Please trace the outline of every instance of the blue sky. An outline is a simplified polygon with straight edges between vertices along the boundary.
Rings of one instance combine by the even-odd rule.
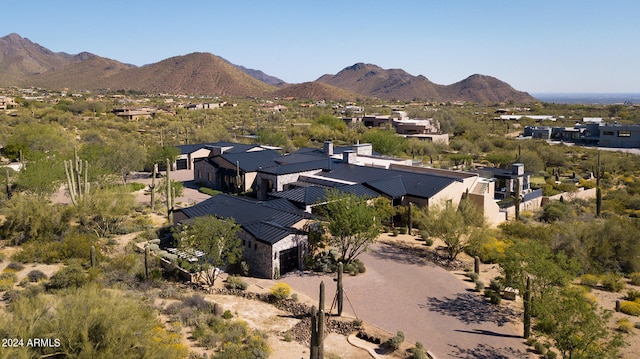
[[[508,83],[518,90],[534,93],[565,92],[597,93],[610,92],[640,92],[640,26],[638,20],[640,2],[635,0],[594,1],[590,0],[439,0],[349,1],[319,0],[205,1],[123,0],[96,1],[33,0],[24,2],[13,1],[3,4],[3,18],[0,22],[0,37],[14,32],[55,52],[78,53],[84,51],[138,66],[193,52],[210,52],[239,65],[260,70],[291,83],[312,81],[327,73],[333,74],[357,62],[373,63],[383,68],[400,68],[413,75],[423,75],[438,84],[451,84],[476,73],[493,76]]]

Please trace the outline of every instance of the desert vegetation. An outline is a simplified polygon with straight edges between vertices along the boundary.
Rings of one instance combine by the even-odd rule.
[[[267,109],[266,101],[247,98],[226,98],[238,106],[209,110],[188,111],[179,107],[142,121],[123,120],[110,111],[121,105],[120,98],[105,94],[89,94],[83,99],[62,98],[54,94],[44,102],[17,97],[20,106],[11,113],[0,113],[0,141],[4,163],[21,163],[21,171],[5,170],[5,190],[0,192],[0,222],[1,244],[0,261],[10,263],[0,277],[0,291],[3,296],[1,337],[44,337],[57,332],[60,346],[41,348],[17,348],[0,353],[0,358],[55,355],[102,357],[158,357],[175,358],[187,356],[188,349],[174,330],[159,320],[147,290],[168,291],[171,275],[154,260],[145,271],[144,257],[130,244],[119,245],[113,238],[128,234],[142,242],[169,231],[166,225],[152,221],[167,214],[163,206],[145,207],[134,200],[131,174],[161,166],[178,155],[175,145],[223,140],[255,141],[289,150],[307,146],[318,147],[327,139],[339,144],[370,142],[378,153],[414,159],[438,168],[470,169],[477,165],[506,166],[517,160],[535,174],[531,185],[549,195],[597,186],[591,174],[600,171],[601,207],[595,201],[569,200],[548,202],[540,211],[520,213],[520,219],[489,230],[470,210],[445,208],[412,215],[385,202],[369,206],[347,196],[347,203],[362,214],[348,222],[336,200],[325,211],[326,220],[317,226],[328,230],[319,234],[313,248],[320,254],[309,263],[329,272],[342,261],[347,273],[358,274],[366,270],[356,257],[385,229],[407,232],[407,227],[424,231],[425,240],[445,239],[449,261],[464,253],[501,266],[501,275],[490,288],[478,287],[481,291],[512,287],[526,292],[526,278],[534,278],[532,292],[533,332],[539,342],[552,346],[564,357],[612,357],[637,329],[623,322],[624,331],[610,326],[608,309],[589,301],[588,288],[600,288],[621,294],[620,311],[633,320],[639,313],[637,292],[624,292],[626,284],[637,285],[640,277],[640,221],[640,157],[629,153],[600,151],[600,170],[596,149],[552,144],[537,140],[517,141],[512,138],[525,126],[536,122],[525,118],[517,123],[492,120],[498,106],[409,103],[387,103],[368,99],[364,106],[367,113],[390,113],[392,108],[401,108],[414,117],[433,117],[451,137],[449,145],[403,139],[388,129],[368,129],[360,125],[347,125],[339,119],[341,103],[312,106],[310,101],[294,100],[280,101],[290,110],[278,113]],[[162,310],[182,325],[194,327],[196,339],[220,358],[241,357],[248,351],[269,356],[263,333],[249,329],[245,323],[226,317],[195,297]],[[635,107],[533,104],[530,113],[564,116],[559,122],[570,124],[583,117],[606,117],[625,123],[636,123],[640,115]],[[89,191],[74,204],[59,199],[60,189],[68,186],[64,163],[77,157],[83,164]],[[221,253],[221,261],[238,257],[237,243],[219,243],[203,230],[191,233],[186,228],[175,233],[194,239],[209,240],[208,251]],[[33,269],[22,283],[11,271],[36,263],[57,266],[56,272],[47,274]],[[165,107],[164,97],[127,94],[130,101]],[[73,320],[74,312],[88,306],[97,308],[84,323]],[[273,296],[289,297],[285,288],[275,288]],[[233,278],[227,283],[235,289],[247,285]],[[423,357],[424,347],[416,345],[413,357]],[[562,314],[584,318],[579,322],[564,320]],[[140,333],[135,338],[119,336],[117,332]],[[388,219],[397,218],[391,229]],[[223,228],[231,234],[238,228]],[[166,199],[158,195],[158,204]]]

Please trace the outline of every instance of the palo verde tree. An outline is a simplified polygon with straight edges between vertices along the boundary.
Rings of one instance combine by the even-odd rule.
[[[233,219],[220,219],[211,215],[198,217],[186,224],[181,224],[174,229],[174,237],[177,242],[177,246],[183,251],[195,255],[195,251],[202,251],[204,256],[198,257],[197,264],[200,278],[205,284],[213,286],[220,273],[218,269],[237,262],[241,257],[243,249],[238,233],[240,228]]]
[[[327,194],[320,212],[325,221],[325,225],[330,235],[329,240],[329,244],[337,249],[340,254],[339,261],[349,264],[359,255],[363,252],[368,250],[381,232],[380,215],[376,208],[368,203],[366,198],[356,196],[355,194],[343,193],[336,190],[331,190]]]
[[[423,230],[427,232],[430,236],[442,239],[446,246],[447,259],[451,261],[455,260],[460,253],[473,246],[482,240],[486,232],[485,220],[483,215],[467,198],[463,198],[460,202],[457,208],[447,203],[443,205],[436,206],[429,208],[423,208],[416,213],[416,221]]]
[[[584,290],[574,287],[556,288],[546,296],[542,298],[539,306],[537,329],[551,339],[563,358],[615,358],[624,343],[622,336],[609,328],[608,323],[612,312],[599,309],[598,305],[586,299]]]

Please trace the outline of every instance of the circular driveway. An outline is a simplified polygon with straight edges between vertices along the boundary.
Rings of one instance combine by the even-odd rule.
[[[402,330],[409,341],[422,343],[437,359],[454,358],[498,359],[503,358],[537,358],[524,343],[521,326],[516,326],[512,321],[515,314],[505,307],[490,305],[481,295],[470,290],[460,277],[432,264],[424,259],[395,246],[380,243],[373,246],[370,252],[362,254],[359,258],[366,263],[366,273],[353,277],[348,275],[344,276],[345,299],[344,314],[357,317],[393,333]],[[317,275],[303,275],[292,273],[280,279],[311,298],[318,298],[320,280],[325,280],[327,312],[331,306],[337,288],[333,276]],[[337,313],[334,305],[333,313]]]

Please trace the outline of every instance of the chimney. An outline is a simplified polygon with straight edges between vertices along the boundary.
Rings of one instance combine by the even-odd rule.
[[[352,149],[359,155],[367,156],[371,156],[373,152],[372,151],[372,144],[368,143],[362,144],[358,143],[358,144],[352,146]]]
[[[357,153],[352,150],[347,150],[343,152],[343,162],[347,163],[348,164],[355,164],[357,161]]]
[[[517,175],[524,175],[524,164],[520,163],[516,163],[512,165],[512,174]]]
[[[323,152],[327,154],[329,156],[333,156],[334,152],[333,151],[333,145],[332,141],[325,141],[324,143]]]

